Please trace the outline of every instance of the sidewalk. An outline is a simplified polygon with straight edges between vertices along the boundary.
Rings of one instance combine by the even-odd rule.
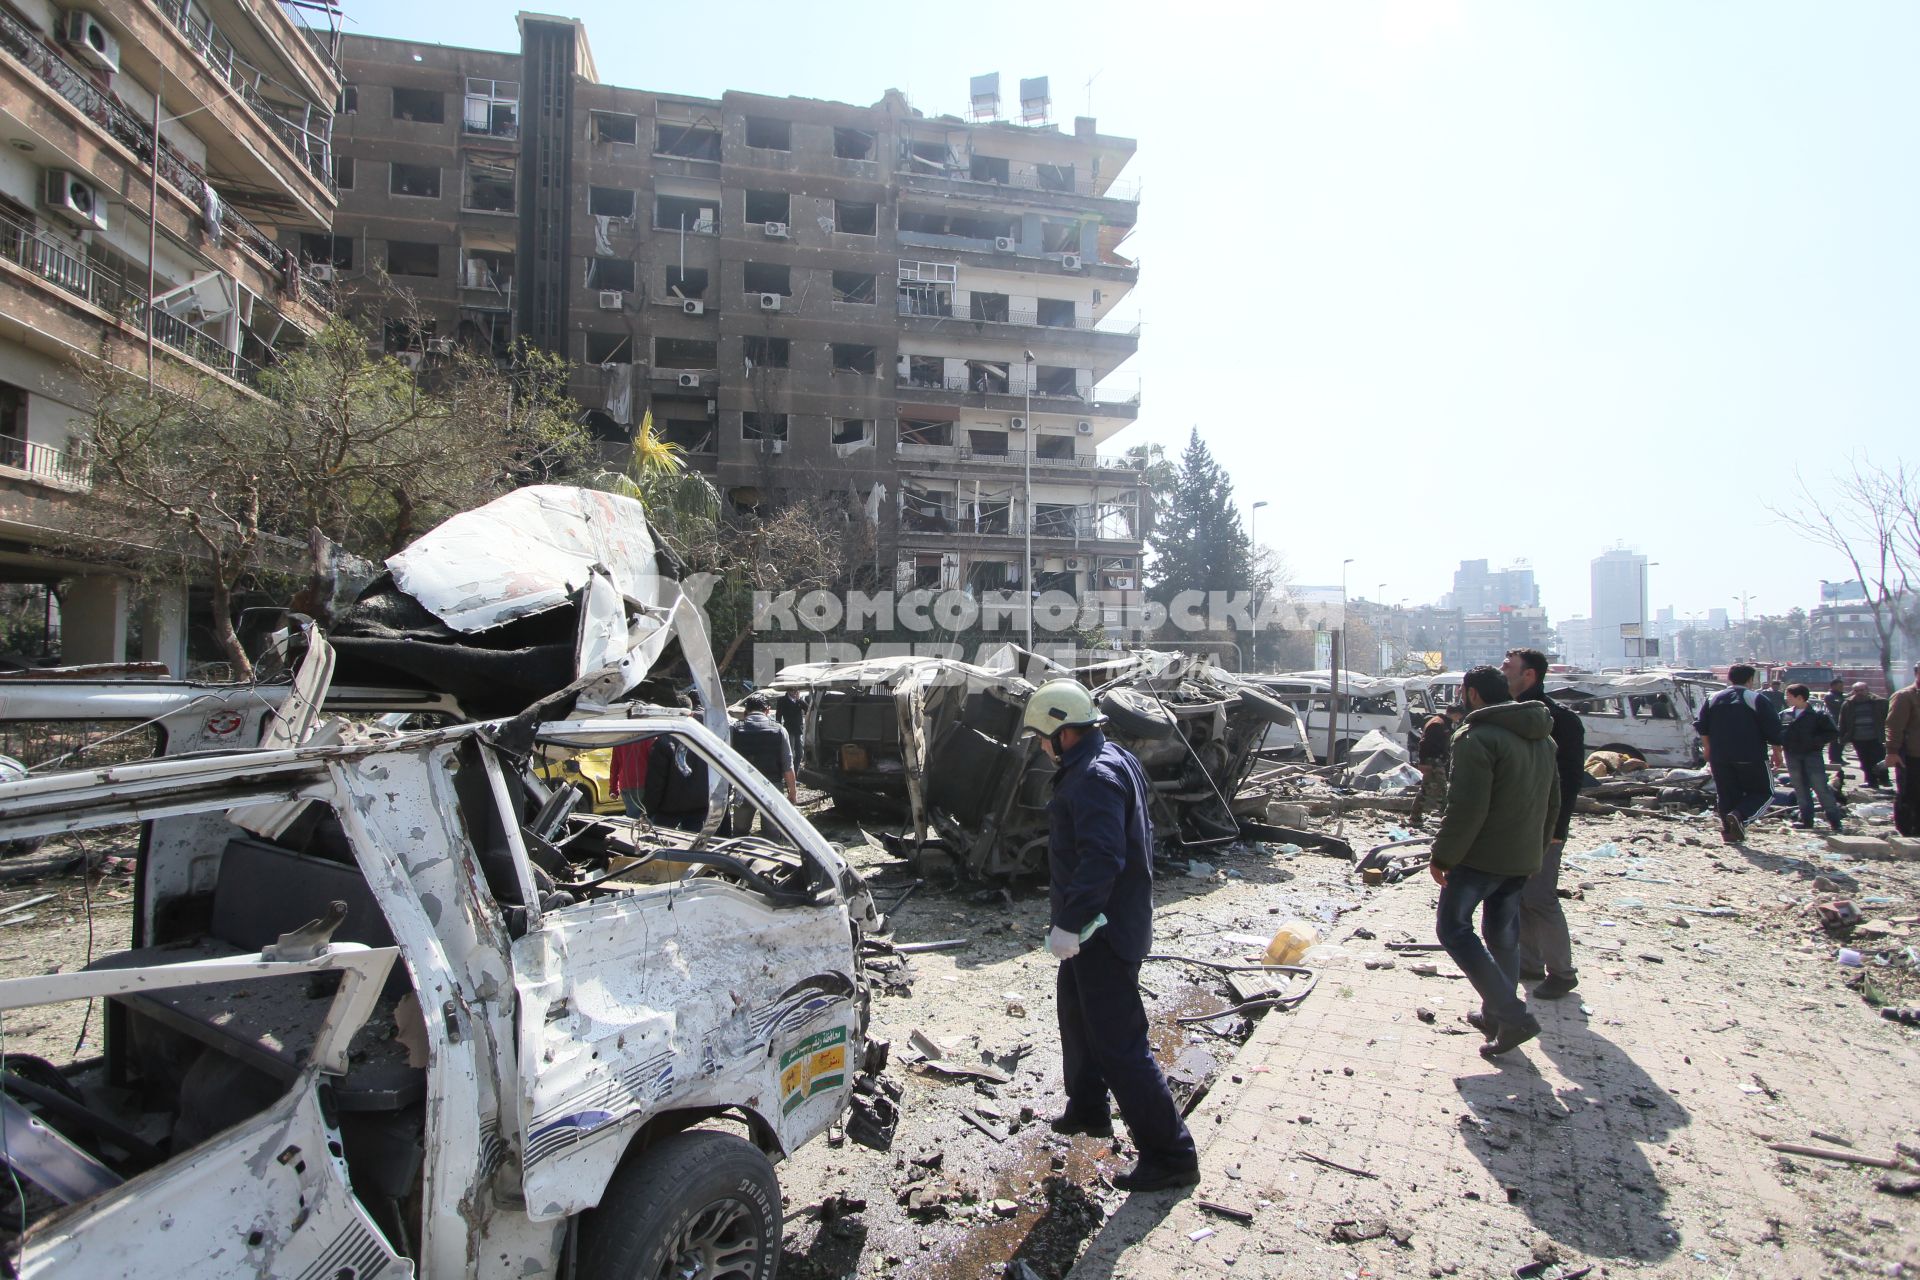
[[[1839,986],[1829,947],[1802,939],[1797,911],[1777,899],[1807,892],[1808,876],[1717,848],[1654,844],[1669,889],[1571,864],[1562,884],[1589,883],[1585,902],[1567,902],[1582,984],[1573,998],[1533,1004],[1543,1036],[1495,1063],[1479,1057],[1480,1036],[1458,1020],[1477,1001],[1444,955],[1397,955],[1394,969],[1331,968],[1297,1011],[1267,1016],[1192,1118],[1204,1179],[1193,1197],[1132,1197],[1092,1240],[1072,1276],[1505,1276],[1544,1257],[1565,1260],[1550,1276],[1598,1262],[1592,1275],[1749,1276],[1913,1273],[1920,1206],[1873,1190],[1881,1171],[1776,1154],[1765,1141],[1812,1142],[1815,1128],[1850,1137],[1859,1151],[1890,1156],[1895,1141],[1920,1142],[1920,1058],[1912,1038]],[[1437,887],[1424,877],[1379,889],[1331,932],[1337,942],[1364,926],[1381,939],[1346,944],[1370,952],[1397,934],[1430,941]],[[1331,1230],[1339,1219],[1379,1219],[1409,1242],[1333,1243]],[[1738,903],[1738,918],[1692,916],[1683,928],[1655,895]],[[1253,1212],[1248,1225],[1197,1207],[1201,1199]],[[1442,976],[1419,977],[1406,966],[1432,958]],[[1312,1162],[1308,1154],[1376,1175],[1370,1178]]]

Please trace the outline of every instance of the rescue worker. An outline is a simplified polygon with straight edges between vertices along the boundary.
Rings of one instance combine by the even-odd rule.
[[[1769,749],[1778,753],[1781,736],[1779,709],[1766,694],[1752,687],[1758,672],[1750,663],[1736,663],[1728,671],[1729,686],[1710,697],[1694,721],[1715,787],[1715,804],[1721,820],[1723,842],[1737,845],[1745,840],[1745,823],[1765,808],[1772,799],[1772,779],[1768,766]]]
[[[1191,1186],[1198,1181],[1197,1149],[1152,1055],[1138,981],[1140,966],[1152,946],[1150,786],[1143,767],[1130,753],[1105,739],[1102,716],[1087,689],[1069,678],[1045,682],[1028,698],[1022,730],[1036,733],[1057,767],[1049,806],[1050,930],[1046,946],[1059,963],[1057,1007],[1067,1104],[1050,1126],[1060,1134],[1112,1135],[1110,1097],[1117,1105],[1140,1153],[1134,1168],[1112,1180],[1124,1192]]]
[[[770,716],[771,700],[764,694],[757,693],[747,696],[742,705],[744,716],[731,724],[731,745],[765,777],[783,786],[789,802],[799,803],[793,747],[785,729]],[[770,820],[746,795],[742,794],[736,800],[732,833],[738,837],[750,834],[753,814],[762,812],[761,827],[763,832],[771,831]]]

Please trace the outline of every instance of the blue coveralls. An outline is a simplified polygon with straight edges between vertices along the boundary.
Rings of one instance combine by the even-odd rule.
[[[1138,760],[1094,728],[1065,753],[1055,777],[1049,807],[1051,924],[1077,934],[1103,913],[1108,922],[1083,943],[1077,956],[1061,963],[1056,986],[1068,1117],[1090,1120],[1107,1119],[1111,1094],[1144,1160],[1171,1166],[1192,1166],[1196,1149],[1152,1054],[1138,982],[1139,968],[1151,945],[1151,829],[1148,780]]]

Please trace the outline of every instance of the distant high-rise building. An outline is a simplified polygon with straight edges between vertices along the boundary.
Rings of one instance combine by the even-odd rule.
[[[1595,665],[1592,634],[1592,620],[1582,615],[1561,620],[1555,628],[1558,639],[1558,652],[1560,661],[1573,666],[1590,668]]]
[[[1495,571],[1489,570],[1489,560],[1461,561],[1454,575],[1454,588],[1448,600],[1449,605],[1469,615],[1495,612],[1503,607],[1531,608],[1539,605],[1539,594],[1531,568],[1518,565]]]
[[[1605,552],[1591,561],[1591,636],[1595,664],[1602,667],[1643,665],[1636,640],[1623,637],[1622,626],[1643,627],[1650,617],[1647,607],[1646,584],[1647,557],[1620,547]]]

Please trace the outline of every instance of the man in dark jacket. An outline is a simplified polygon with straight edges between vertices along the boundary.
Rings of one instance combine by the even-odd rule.
[[[806,704],[793,689],[784,690],[774,705],[774,715],[788,736],[793,757],[797,761],[803,757],[803,738]]]
[[[1422,822],[1424,808],[1430,804],[1435,815],[1443,814],[1446,803],[1446,784],[1449,745],[1452,733],[1464,717],[1464,710],[1456,704],[1428,719],[1422,729],[1417,746],[1416,767],[1423,778],[1410,815],[1411,824],[1417,826]]]
[[[793,749],[785,729],[770,716],[772,702],[765,694],[756,693],[748,696],[742,704],[744,716],[732,724],[730,736],[733,747],[767,779],[783,786],[789,802],[799,803]],[[738,793],[733,812],[733,834],[739,836],[750,834],[754,815],[760,812],[762,833],[772,831],[769,818],[745,793]]]
[[[645,812],[655,824],[685,831],[700,831],[704,825],[709,805],[709,776],[705,759],[687,748],[677,735],[663,734],[653,739],[648,755],[643,790]]]
[[[1857,682],[1852,687],[1836,719],[1843,743],[1852,743],[1866,785],[1883,787],[1889,784],[1885,732],[1889,708],[1888,700],[1874,695],[1864,682]]]
[[[1100,732],[1105,719],[1084,686],[1065,678],[1044,683],[1029,697],[1022,728],[1040,734],[1045,752],[1057,763],[1049,806],[1050,927],[1047,948],[1058,959],[1057,1004],[1067,1105],[1050,1126],[1060,1134],[1112,1135],[1109,1095],[1116,1101],[1140,1154],[1134,1169],[1112,1180],[1121,1191],[1145,1191],[1193,1185],[1198,1179],[1197,1151],[1152,1054],[1138,983],[1140,965],[1152,946],[1150,783],[1139,761]]]
[[[1515,700],[1544,704],[1551,716],[1558,791],[1558,816],[1539,871],[1529,878],[1521,894],[1520,969],[1521,979],[1541,979],[1532,995],[1546,999],[1560,999],[1578,987],[1577,971],[1572,957],[1570,934],[1557,890],[1562,857],[1579,791],[1585,780],[1585,727],[1578,715],[1551,699],[1543,689],[1549,666],[1546,655],[1535,648],[1510,649],[1501,668]]]
[[[1822,701],[1827,712],[1837,726],[1840,722],[1842,709],[1846,698],[1846,682],[1839,677],[1831,681],[1829,689],[1823,696]],[[1834,784],[1837,792],[1844,782],[1844,760],[1845,740],[1837,735],[1834,741],[1828,745],[1828,762],[1835,767]]]
[[[1431,875],[1442,886],[1437,913],[1437,938],[1480,995],[1482,1008],[1465,1016],[1490,1040],[1480,1051],[1491,1058],[1538,1036],[1541,1027],[1518,994],[1520,895],[1527,879],[1541,868],[1545,845],[1557,823],[1559,788],[1549,710],[1536,702],[1513,702],[1500,670],[1483,665],[1464,673],[1461,693],[1470,712],[1453,740],[1449,807],[1432,847]],[[1482,936],[1476,935],[1472,921],[1476,908],[1482,908]]]
[[[1798,810],[1795,826],[1806,829],[1812,827],[1815,796],[1832,831],[1839,833],[1842,828],[1842,811],[1828,783],[1823,754],[1826,748],[1838,739],[1838,728],[1824,707],[1811,703],[1811,690],[1806,684],[1796,683],[1786,687],[1787,710],[1783,715],[1782,744]]]
[[[1702,708],[1695,721],[1714,784],[1724,843],[1737,844],[1745,840],[1745,822],[1766,807],[1772,797],[1772,778],[1768,766],[1769,748],[1780,744],[1779,709],[1770,698],[1752,687],[1757,673],[1752,665],[1738,662],[1729,669],[1729,686],[1713,695]]]

